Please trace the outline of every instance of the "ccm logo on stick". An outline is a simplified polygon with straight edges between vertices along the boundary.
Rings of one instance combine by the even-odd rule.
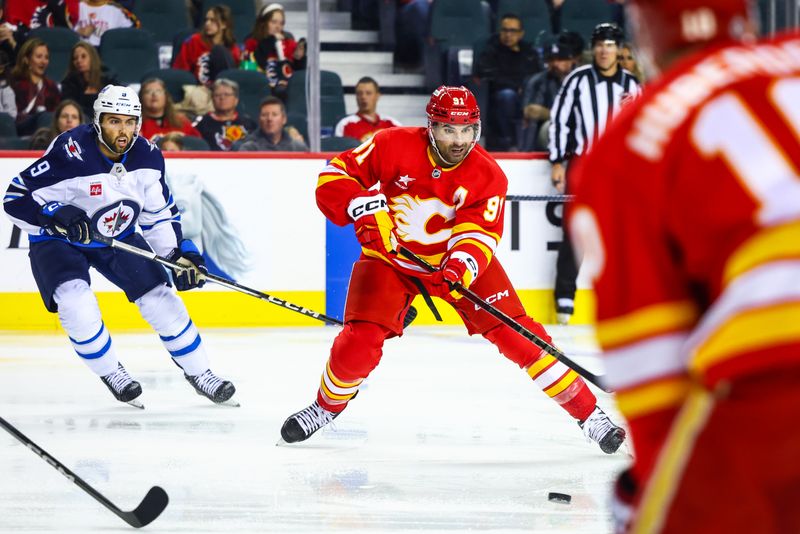
[[[493,304],[505,297],[509,297],[509,290],[505,290],[489,296],[485,299],[488,303]],[[475,310],[482,309],[477,305],[475,305]]]

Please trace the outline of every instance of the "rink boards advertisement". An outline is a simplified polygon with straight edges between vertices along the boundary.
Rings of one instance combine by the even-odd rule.
[[[193,153],[167,154],[166,168],[171,190],[181,213],[185,236],[200,244],[215,273],[267,294],[328,315],[340,317],[342,299],[326,299],[326,295],[344,295],[347,278],[333,276],[333,271],[346,272],[352,262],[352,249],[358,250],[351,228],[337,229],[327,223],[316,206],[314,194],[318,174],[330,155],[320,154]],[[554,321],[552,294],[557,246],[561,239],[561,203],[540,201],[507,201],[505,212],[505,232],[497,253],[529,312],[543,323]],[[4,216],[0,220],[0,330],[45,330],[58,328],[57,315],[46,313],[31,273],[27,237]],[[181,293],[195,322],[202,326],[237,327],[311,325],[321,323],[267,302],[209,283],[203,289]],[[509,179],[509,195],[555,195],[549,179],[549,163],[539,155],[495,155]],[[127,302],[123,294],[94,270],[91,277],[107,326],[128,329],[147,328],[134,305]],[[37,158],[34,152],[11,152],[0,155],[4,192],[9,180]],[[579,290],[576,322],[586,322],[594,311],[590,291]],[[419,324],[432,324],[436,322],[422,300],[418,298]],[[458,317],[443,302],[439,307],[447,323],[458,323]],[[352,240],[346,248],[342,243]]]

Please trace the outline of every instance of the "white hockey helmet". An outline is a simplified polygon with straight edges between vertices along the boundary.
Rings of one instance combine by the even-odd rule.
[[[100,126],[100,121],[102,113],[109,113],[133,116],[137,117],[137,126],[132,140],[125,152],[129,151],[139,134],[142,125],[141,112],[141,104],[138,96],[135,91],[127,87],[121,86],[117,86],[109,84],[104,87],[99,93],[93,105],[94,113],[93,124],[100,140],[104,144]]]

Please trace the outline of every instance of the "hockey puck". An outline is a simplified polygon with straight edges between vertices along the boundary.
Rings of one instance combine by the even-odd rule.
[[[571,495],[562,493],[550,492],[548,495],[548,500],[552,502],[567,504],[571,503]]]

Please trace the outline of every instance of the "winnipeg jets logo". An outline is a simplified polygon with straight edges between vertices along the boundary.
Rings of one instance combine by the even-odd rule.
[[[82,150],[79,144],[72,139],[72,137],[69,137],[68,142],[64,146],[66,152],[69,158],[76,158],[81,161],[83,161],[81,154],[82,154]]]
[[[404,176],[400,176],[396,181],[395,184],[402,189],[407,190],[412,181],[415,181],[415,178],[412,178],[407,175],[402,175]]]
[[[109,237],[115,237],[123,233],[134,224],[138,216],[140,210],[138,205],[129,200],[122,200],[115,204],[101,209],[96,212],[93,218],[93,224],[95,229],[102,235]]]

